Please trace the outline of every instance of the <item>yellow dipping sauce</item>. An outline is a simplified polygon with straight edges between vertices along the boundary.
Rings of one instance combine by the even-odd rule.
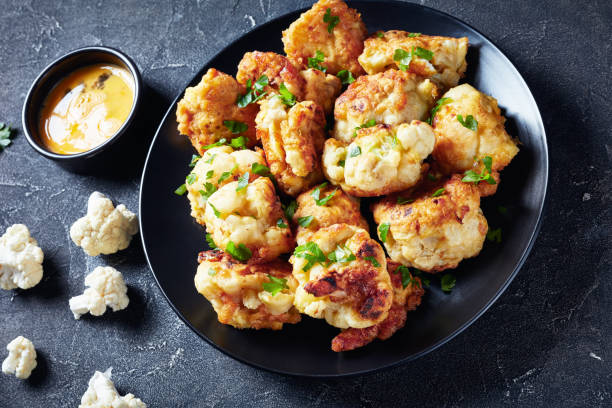
[[[88,151],[103,143],[117,132],[128,117],[133,104],[134,94],[134,82],[132,76],[126,69],[110,64],[95,64],[78,69],[60,81],[45,99],[40,118],[40,133],[42,143],[51,151],[61,154],[73,154]]]

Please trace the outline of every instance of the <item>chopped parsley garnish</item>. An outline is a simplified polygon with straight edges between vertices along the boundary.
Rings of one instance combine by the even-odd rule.
[[[293,254],[295,257],[304,259],[307,261],[302,270],[306,272],[313,266],[317,263],[322,263],[326,261],[325,255],[315,242],[309,242],[307,243],[296,247]]]
[[[247,172],[238,178],[238,184],[236,188],[236,191],[240,191],[246,188],[249,182],[249,178],[250,176],[248,172]]]
[[[325,73],[327,69],[326,67],[319,65],[324,62],[324,60],[325,56],[323,52],[319,50],[316,50],[315,55],[315,57],[309,57],[308,60],[308,66],[309,68],[313,68],[321,71]]]
[[[438,197],[444,194],[445,192],[445,188],[441,188],[437,190],[430,196],[433,197]]]
[[[384,32],[380,31],[378,32],[377,33],[377,37],[380,38],[384,38]]]
[[[206,174],[206,180],[208,180],[212,178],[213,176],[214,178],[214,170],[209,170]]]
[[[355,144],[351,144],[349,148],[348,154],[350,158],[359,156],[361,154],[361,150],[359,146]]]
[[[246,261],[252,257],[252,253],[250,249],[246,247],[243,243],[236,245],[232,240],[227,243],[226,251],[234,258],[240,261]]]
[[[349,248],[338,245],[336,249],[332,252],[327,255],[327,259],[332,262],[336,262],[345,263],[350,262],[356,260],[356,258]]]
[[[410,199],[399,196],[398,196],[397,200],[397,204],[399,205],[411,203],[415,201],[414,199]]]
[[[0,150],[1,150],[9,146],[11,143],[10,137],[11,137],[11,127],[2,122],[0,122]]]
[[[217,218],[220,218],[221,213],[219,212],[213,204],[208,201],[207,201],[209,205],[210,205],[213,210],[214,214]]]
[[[225,144],[226,144],[227,140],[224,138],[222,138],[217,141],[217,142],[204,146],[203,149],[207,150],[211,148],[221,146]]]
[[[490,156],[486,156],[479,160],[483,163],[484,167],[480,173],[478,173],[473,170],[469,170],[465,172],[462,181],[468,183],[472,182],[476,184],[483,180],[492,185],[497,184],[494,178],[491,173],[492,171],[492,159]]]
[[[243,108],[252,103],[256,102],[268,93],[263,91],[268,84],[268,77],[265,75],[261,75],[253,85],[251,79],[247,80],[246,87],[246,93],[243,95],[239,95],[236,103],[239,107]]]
[[[311,216],[299,217],[298,220],[298,224],[303,227],[306,228],[310,225],[314,218],[312,215]]]
[[[282,218],[279,218],[277,221],[277,226],[280,228],[288,228],[287,224],[286,224]]]
[[[456,283],[456,279],[454,275],[450,274],[446,274],[441,278],[440,282],[442,291],[449,293],[454,288]]]
[[[287,279],[282,278],[278,278],[268,274],[267,276],[270,282],[266,282],[262,283],[263,289],[268,292],[273,296],[280,292],[284,289],[288,289],[287,283]]]
[[[372,127],[376,125],[376,120],[374,119],[372,119],[367,121],[361,125],[355,128],[354,132],[353,137],[356,137],[357,135],[357,130],[364,128],[368,128]]]
[[[232,134],[239,134],[248,130],[248,125],[244,123],[239,121],[229,120],[225,120],[224,119],[223,124],[228,130],[230,130]]]
[[[216,152],[215,154],[213,154],[204,162],[207,164],[211,164],[216,156]]]
[[[409,268],[403,265],[400,265],[394,272],[394,273],[398,273],[401,275],[401,279],[402,287],[405,289],[409,285],[411,284],[413,280],[412,275]]]
[[[217,190],[215,186],[211,183],[206,182],[204,186],[205,189],[199,191],[200,195],[206,200]]]
[[[192,157],[191,161],[189,165],[189,167],[195,167],[195,166],[200,159],[201,157],[197,155],[193,154]]]
[[[209,268],[208,271],[208,275],[212,276],[216,275],[217,271],[215,269],[211,268]]]
[[[415,276],[419,277],[421,280],[421,281],[425,287],[429,287],[430,285],[430,280],[428,277],[427,278],[423,272],[417,269],[413,269],[412,274]]]
[[[467,115],[465,119],[463,117],[460,113],[458,116],[457,114],[457,119],[462,126],[475,132],[477,131],[478,127],[478,123],[476,119],[471,115]]]
[[[328,184],[328,182],[324,182],[315,188],[311,195],[314,199],[317,205],[319,206],[323,206],[327,204],[333,197],[336,193],[337,189],[336,189],[330,193],[330,194],[323,198],[320,198],[320,194],[322,189],[326,187]]]
[[[436,176],[431,173],[427,173],[427,179],[430,181],[436,181],[439,179]]]
[[[240,149],[245,149],[248,141],[247,137],[243,135],[236,138],[233,138],[230,143],[230,146],[235,149],[239,150]]]
[[[284,206],[284,211],[287,218],[290,220],[292,219],[298,206],[297,201],[293,200],[285,207]]]
[[[365,256],[367,257],[362,258],[368,261],[375,267],[379,267],[381,266],[380,264],[374,257],[370,256]]]
[[[205,237],[207,242],[210,249],[216,249],[217,247],[212,238],[212,235],[209,233],[207,233]]]
[[[502,232],[501,227],[500,228],[492,229],[487,230],[486,239],[492,242],[501,243],[502,239]]]
[[[180,196],[184,195],[187,191],[186,185],[185,184],[181,184],[174,192],[175,194]]]
[[[390,225],[389,223],[381,223],[378,228],[378,232],[381,240],[384,244],[385,243],[387,239],[387,235],[389,231]]]
[[[410,33],[406,36],[410,38],[418,37],[422,34],[420,33]]]
[[[433,58],[434,54],[435,53],[431,51],[424,48],[418,47],[415,48],[417,49],[413,49],[412,52],[414,54],[418,57],[429,61]]]
[[[284,83],[281,83],[279,87],[279,91],[280,95],[279,95],[283,103],[288,106],[292,106],[295,105],[296,101],[296,97],[287,89]]]
[[[341,81],[343,85],[347,85],[352,83],[356,80],[355,79],[352,74],[351,71],[345,70],[340,70],[336,75]]]
[[[432,51],[425,49],[421,47],[412,47],[410,51],[406,51],[402,49],[396,49],[394,53],[393,59],[398,63],[400,70],[404,71],[408,70],[412,61],[415,56],[429,61],[433,58],[434,53]]]
[[[231,177],[233,173],[237,168],[239,166],[235,165],[230,171],[223,172],[217,182],[219,184]]]
[[[192,185],[197,179],[197,175],[194,173],[190,173],[186,178],[186,180],[187,184]]]
[[[341,167],[345,167],[345,160],[340,160],[338,163],[339,166]]]
[[[452,102],[452,99],[447,97],[442,97],[444,98],[441,98],[437,101],[435,106],[431,109],[430,113],[430,117],[426,120],[429,125],[432,125],[435,116],[441,107],[446,104]]]
[[[339,16],[332,15],[331,12],[331,8],[327,8],[327,9],[323,17],[323,21],[324,23],[328,23],[327,29],[328,33],[332,33],[334,27],[338,24],[340,20]]]
[[[251,168],[252,173],[265,177],[270,177],[271,175],[270,169],[265,165],[261,164],[257,162],[253,162]]]

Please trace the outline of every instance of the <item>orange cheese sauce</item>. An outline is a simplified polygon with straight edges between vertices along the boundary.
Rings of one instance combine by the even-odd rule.
[[[40,117],[40,134],[42,143],[51,151],[61,154],[73,154],[88,151],[103,143],[117,132],[128,117],[133,104],[134,94],[134,82],[132,76],[126,69],[110,64],[94,64],[76,70],[61,80],[52,90],[45,100]]]

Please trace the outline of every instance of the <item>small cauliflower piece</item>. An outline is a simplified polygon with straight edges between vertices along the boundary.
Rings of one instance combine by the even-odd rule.
[[[206,228],[211,235],[216,246],[228,252],[228,245],[238,248],[241,244],[245,246],[254,260],[270,260],[290,251],[294,246],[294,239],[271,180],[267,177],[260,177],[241,188],[238,182],[232,182],[225,185],[211,195],[207,201],[204,217]],[[251,256],[245,256],[243,260],[247,260]]]
[[[323,179],[323,173],[321,167],[321,156],[325,139],[325,118],[323,110],[315,103],[310,101],[297,103],[291,107],[286,106],[279,97],[273,96],[260,102],[261,109],[256,118],[257,130],[257,136],[261,140],[269,167],[279,186],[287,195],[296,196],[301,192]]]
[[[85,277],[85,285],[89,287],[82,293],[84,294],[73,297],[69,300],[70,309],[73,313],[75,319],[79,319],[81,315],[88,313],[88,312],[94,316],[99,316],[105,313],[107,306],[114,311],[118,311],[126,308],[129,303],[129,299],[127,295],[127,287],[121,273],[112,267],[97,267]]]
[[[295,294],[294,304],[300,312],[315,318],[324,318],[330,325],[344,329],[351,327],[358,328],[365,328],[381,322],[387,317],[393,298],[391,282],[386,269],[386,259],[382,248],[364,229],[346,224],[335,224],[329,227],[321,228],[311,236],[308,242],[296,248],[290,260],[293,265],[293,276],[300,282]]]
[[[363,53],[359,57],[359,62],[368,74],[373,74],[385,71],[391,68],[399,68],[401,62],[393,60],[397,48],[407,52],[420,48],[431,52],[431,60],[422,57],[427,53],[414,53],[407,70],[424,78],[431,78],[439,87],[447,89],[456,85],[468,66],[465,59],[468,48],[468,37],[457,38],[438,36],[431,36],[395,30],[380,32],[365,40]]]
[[[258,110],[257,104],[250,104],[243,108],[238,107],[236,103],[239,96],[246,93],[246,88],[229,75],[212,68],[207,71],[197,86],[187,88],[183,98],[178,102],[176,115],[178,124],[178,129],[181,134],[188,136],[192,144],[201,155],[205,152],[205,146],[212,144],[224,138],[228,141],[238,136],[224,125],[223,121],[238,121],[246,124],[249,128],[242,134],[248,138],[248,146],[251,147],[257,144],[255,133],[254,119]]]
[[[284,323],[296,323],[300,321],[300,315],[293,306],[294,294],[298,284],[291,274],[291,265],[285,261],[275,260],[265,263],[240,263],[224,252],[217,250],[200,252],[198,259],[200,264],[195,275],[195,285],[198,291],[211,302],[220,322],[241,329],[245,328],[281,330]],[[284,284],[277,285],[279,291],[273,294],[266,290],[271,281],[268,275],[281,280]]]
[[[428,124],[418,121],[413,121],[409,124],[402,124],[393,129],[387,125],[378,125],[358,130],[356,138],[346,147],[336,139],[327,139],[323,155],[323,167],[325,175],[333,184],[340,185],[344,191],[354,196],[363,197],[379,196],[406,189],[415,185],[427,167],[423,162],[433,150],[435,140],[433,129]]]
[[[31,237],[29,229],[24,224],[15,224],[7,229],[5,233],[0,237],[0,288],[7,290],[16,288],[27,289],[32,287],[38,284],[42,278],[43,274],[43,269],[42,264],[44,256],[43,252],[38,245],[37,241]]]
[[[487,156],[492,157],[492,171],[498,172],[508,165],[513,158],[518,152],[517,142],[504,129],[505,118],[501,114],[496,99],[481,92],[468,84],[463,84],[449,90],[443,97],[447,98],[435,115],[433,123],[436,139],[433,155],[438,167],[447,174],[462,173],[472,168],[477,160]],[[463,125],[458,118],[460,114],[464,122],[470,114],[478,123],[475,131]]]
[[[132,238],[138,231],[138,217],[121,204],[115,208],[111,200],[99,192],[93,192],[88,200],[87,215],[77,220],[70,228],[70,236],[74,243],[82,248],[89,256],[96,256],[102,254],[113,254],[128,247]]]
[[[282,40],[284,44],[284,51],[293,64],[304,69],[308,67],[308,58],[315,57],[317,51],[323,52],[325,59],[321,65],[326,68],[328,73],[335,75],[342,70],[349,70],[356,77],[364,73],[357,59],[363,49],[363,42],[367,34],[367,29],[361,19],[361,15],[356,10],[349,8],[343,0],[320,0],[305,12],[282,33]],[[337,23],[332,27],[327,20],[337,20]]]
[[[245,85],[250,80],[253,84],[264,74],[268,79],[268,84],[264,89],[265,92],[278,94],[280,85],[284,84],[287,89],[299,100],[303,100],[303,91],[305,87],[305,82],[297,68],[291,63],[287,57],[273,52],[266,52],[254,51],[245,53],[238,66],[238,70],[236,78],[240,84]]]
[[[81,398],[81,402],[78,408],[147,408],[147,405],[130,393],[124,396],[120,396],[111,379],[111,367],[105,373],[96,371],[88,383],[88,388]]]
[[[438,88],[428,79],[424,79],[412,73],[391,69],[384,72],[372,75],[365,75],[358,78],[336,99],[334,111],[335,121],[333,137],[346,143],[351,142],[359,128],[370,126],[370,122],[395,126],[415,120],[426,120],[438,94]]]
[[[36,368],[37,364],[36,360],[37,356],[33,343],[28,339],[22,336],[18,336],[7,345],[6,348],[9,352],[8,357],[2,362],[2,372],[5,374],[13,374],[20,379],[28,379],[32,371]]]
[[[302,99],[297,100],[313,101],[323,109],[326,115],[332,114],[335,99],[339,95],[342,88],[342,83],[340,79],[334,75],[327,74],[317,69],[308,69],[300,72],[300,74],[305,79],[305,86]]]
[[[250,182],[260,176],[252,171],[254,163],[266,166],[263,150],[256,147],[255,151],[246,149],[234,151],[230,146],[220,146],[207,150],[187,178],[186,186],[191,207],[191,216],[195,218],[198,223],[204,225],[204,215],[207,199],[212,193],[225,184],[238,180],[240,176],[248,172]]]
[[[411,193],[407,192],[401,195],[406,204],[398,204],[398,195],[391,195],[373,204],[372,208],[375,221],[378,225],[378,234],[393,261],[428,272],[434,273],[456,267],[461,260],[478,255],[482,248],[489,227],[480,207],[480,195],[477,187],[470,183],[463,183],[459,174],[443,183],[424,190]]]

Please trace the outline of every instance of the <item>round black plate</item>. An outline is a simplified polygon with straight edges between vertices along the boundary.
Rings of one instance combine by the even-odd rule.
[[[503,180],[497,195],[483,200],[483,208],[492,228],[502,227],[503,239],[501,245],[488,242],[479,257],[465,261],[453,272],[457,277],[457,285],[450,295],[440,292],[438,279],[432,279],[432,285],[419,309],[409,314],[406,326],[386,342],[376,341],[362,349],[338,354],[331,351],[329,343],[338,330],[321,321],[305,317],[299,325],[286,325],[282,331],[237,330],[219,323],[209,302],[196,292],[193,282],[199,251],[206,249],[204,229],[192,220],[187,199],[172,193],[184,180],[189,171],[188,164],[194,151],[186,137],[178,135],[175,117],[176,99],[162,121],[151,147],[142,177],[140,200],[140,224],[143,244],[149,264],[160,287],[175,311],[194,331],[211,344],[236,359],[258,367],[281,373],[308,376],[336,376],[357,374],[387,367],[419,357],[435,349],[462,331],[480,316],[500,295],[512,280],[525,260],[535,240],[545,196],[548,174],[548,159],[545,132],[537,106],[526,84],[512,64],[495,45],[474,29],[453,17],[435,10],[414,4],[394,2],[354,2],[350,5],[360,11],[369,31],[397,29],[427,34],[469,38],[468,71],[464,80],[497,99],[507,118],[507,130],[521,140],[520,153],[502,175]],[[260,26],[228,46],[204,66],[187,86],[194,86],[210,66],[230,74],[235,74],[237,65],[245,52],[253,50],[282,52],[281,32],[304,10],[285,15]],[[498,205],[507,208],[506,217],[498,211]]]

